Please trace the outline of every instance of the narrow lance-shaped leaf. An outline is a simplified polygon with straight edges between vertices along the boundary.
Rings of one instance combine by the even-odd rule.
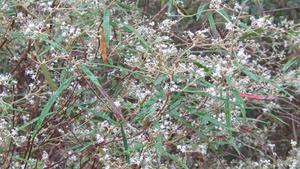
[[[300,57],[295,56],[291,58],[288,62],[283,65],[282,70],[282,71],[286,73],[287,72],[292,68],[298,66],[296,65],[300,65]]]
[[[40,128],[41,127],[44,120],[49,114],[52,114],[49,112],[51,108],[55,102],[61,94],[70,84],[74,79],[74,77],[71,77],[63,82],[59,88],[55,91],[46,104],[42,110],[42,111],[39,117],[38,118],[34,131],[33,136],[34,137],[36,136]]]
[[[87,108],[84,106],[79,106],[79,107],[87,112],[89,112],[93,113],[93,114],[95,117],[99,117],[103,119],[112,124],[116,124],[116,121],[109,116],[108,113],[104,112],[99,112],[89,108]]]
[[[202,4],[204,5],[200,5],[197,10],[196,18],[196,22],[197,21],[200,19],[201,15],[204,11],[204,7],[205,8],[207,4]]]
[[[61,52],[65,52],[65,49],[62,45],[55,41],[51,39],[50,40],[47,34],[39,33],[38,35],[38,39],[47,43],[51,45],[51,47],[53,47],[61,51]]]
[[[122,122],[121,124],[121,133],[124,149],[126,162],[129,164],[130,162],[130,156],[129,147],[125,131]]]
[[[165,4],[165,0],[160,0],[160,6],[163,6]]]
[[[231,93],[232,91],[234,98],[235,96],[235,103],[238,107],[239,106],[241,113],[243,118],[246,118],[246,111],[245,104],[238,91],[232,84],[231,78],[230,76],[226,76],[226,81],[227,83],[230,87]]]
[[[255,73],[246,68],[242,68],[242,72],[246,74],[249,78],[255,80],[256,81],[260,81],[261,78]]]
[[[49,71],[48,70],[48,69],[45,63],[44,63],[40,65],[40,70],[41,72],[44,76],[46,80],[52,91],[58,90],[56,89],[58,88],[55,82],[52,78]]]
[[[105,40],[107,48],[109,48],[110,38],[111,27],[110,26],[110,13],[108,9],[106,9],[105,11],[104,9],[103,18],[103,28]]]
[[[85,65],[81,64],[80,66],[81,68],[84,72],[89,78],[92,82],[92,83],[96,85],[96,87],[100,88],[101,86],[97,78],[96,77]]]
[[[173,0],[169,0],[168,3],[168,8],[167,12],[168,16],[171,16],[171,13],[173,9]]]
[[[207,15],[209,24],[211,29],[214,31],[216,30],[216,26],[213,16],[211,12],[208,12]]]
[[[223,9],[219,9],[217,10],[218,14],[220,14],[227,22],[231,22],[229,16],[225,10]]]
[[[112,24],[120,26],[121,28],[130,33],[133,33],[137,38],[140,42],[143,47],[151,51],[153,51],[153,50],[148,43],[142,36],[139,32],[130,25],[123,23],[119,22],[121,21],[114,20],[113,19]]]
[[[231,121],[230,106],[230,102],[228,94],[226,97],[225,104],[225,113],[226,127],[229,129],[231,129]],[[231,134],[231,130],[229,130],[230,135]]]

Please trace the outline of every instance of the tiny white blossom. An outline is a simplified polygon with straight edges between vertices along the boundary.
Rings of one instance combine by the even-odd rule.
[[[185,145],[177,145],[177,149],[178,149],[183,153],[187,152],[187,146]]]
[[[296,141],[292,140],[291,139],[291,143],[290,141],[292,147],[296,147],[297,143]]]
[[[49,156],[47,152],[45,151],[43,151],[42,158],[42,160],[47,160]]]
[[[96,134],[96,143],[99,143],[97,144],[104,142],[104,138],[99,134]]]

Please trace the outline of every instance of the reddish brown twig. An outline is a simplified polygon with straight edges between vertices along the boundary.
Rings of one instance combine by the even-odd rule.
[[[264,96],[258,95],[247,93],[240,93],[239,96],[243,98],[251,99],[260,100],[273,100],[277,98],[274,96]]]
[[[167,2],[160,10],[159,12],[158,12],[153,16],[151,20],[153,20],[158,17],[160,17],[160,15],[162,15],[164,11],[165,11],[167,7]]]

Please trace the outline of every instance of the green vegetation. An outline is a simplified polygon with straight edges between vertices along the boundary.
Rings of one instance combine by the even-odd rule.
[[[45,0],[41,1],[29,0],[0,0],[0,168],[8,169],[97,168],[182,168],[186,169],[211,168],[262,168],[288,168],[293,169],[300,168],[300,150],[299,146],[300,132],[300,2],[296,0],[240,0],[236,1],[216,0],[84,0]]]

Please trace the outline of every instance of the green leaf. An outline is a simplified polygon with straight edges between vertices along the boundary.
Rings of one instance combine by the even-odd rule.
[[[117,66],[108,64],[96,63],[92,63],[92,64],[97,70],[97,68],[99,69],[103,69],[98,67],[100,66],[102,67],[115,68],[120,70],[120,72],[125,73],[129,72],[133,74],[134,75],[141,76],[149,78],[150,77],[146,74],[145,73],[144,71],[137,70],[133,70],[120,66],[121,65]],[[143,70],[142,67],[141,70]]]
[[[214,118],[209,117],[205,112],[195,112],[197,113],[192,113],[200,117],[203,122],[209,122],[217,126],[223,127],[226,128],[226,126],[221,122]]]
[[[0,154],[3,154],[4,150],[4,149],[1,145],[0,147]]]
[[[200,79],[201,84],[200,82],[201,86],[209,88],[211,87],[215,87],[214,86],[213,84],[209,82],[204,79]]]
[[[159,92],[159,91],[155,94],[142,105],[142,108],[135,118],[133,119],[134,121],[135,122],[139,124],[145,117],[150,115],[155,112],[157,108],[156,109],[155,103],[160,99],[163,97],[163,92]]]
[[[255,73],[244,67],[243,69],[242,67],[242,72],[246,74],[249,78],[256,81],[260,81],[261,78]]]
[[[47,102],[46,104],[42,110],[41,114],[38,117],[33,134],[33,136],[34,138],[37,134],[42,125],[43,122],[46,117],[52,113],[49,113],[49,112],[51,108],[56,101],[60,95],[70,84],[74,79],[74,77],[70,77],[70,78],[64,81],[61,85],[54,93]]]
[[[137,38],[139,40],[143,47],[151,51],[153,51],[153,50],[148,43],[137,30],[136,30],[130,25],[123,23],[120,22],[116,20],[113,20],[112,22],[113,24],[121,26],[121,28],[130,33],[133,33]]]
[[[99,112],[92,109],[88,108],[84,106],[79,105],[79,107],[86,111],[87,112],[92,112],[94,116],[99,117],[105,120],[106,120],[111,124],[116,124],[117,122],[113,119],[105,112]]]
[[[213,16],[211,12],[208,12],[207,14],[208,20],[210,27],[212,30],[216,30],[216,26]]]
[[[52,78],[49,71],[48,70],[48,69],[45,63],[44,63],[40,65],[40,70],[41,72],[44,76],[46,80],[52,91],[58,90],[56,89],[58,88],[55,82]]]
[[[51,40],[49,39],[47,34],[39,33],[38,35],[38,39],[47,43],[52,46],[52,47],[61,51],[61,52],[65,52],[65,51],[64,47],[60,44],[56,42],[53,40]]]
[[[33,119],[20,126],[17,127],[17,130],[24,130],[24,128],[38,121],[39,117],[37,117]],[[46,115],[48,116],[54,114],[53,112],[50,112]]]
[[[229,95],[227,94],[225,102],[225,115],[226,125],[228,129],[231,129],[231,117],[230,108],[230,104]],[[231,130],[229,130],[229,134],[231,134]]]
[[[115,1],[116,2],[115,6],[116,4],[116,8],[114,8],[118,11],[121,11],[122,13],[123,14],[128,15],[128,13],[132,11],[132,10],[131,6],[127,5],[126,4],[121,2]]]
[[[238,90],[234,88],[231,82],[231,78],[230,76],[226,76],[226,81],[227,83],[230,87],[230,89],[234,96],[235,100],[235,105],[237,105],[240,109],[242,116],[245,120],[246,116],[246,110],[244,101],[240,96]]]
[[[128,142],[125,131],[123,127],[123,125],[121,122],[121,134],[124,148],[125,158],[127,163],[130,164],[130,154]]]
[[[288,61],[288,62],[283,65],[282,71],[286,73],[287,71],[296,66],[300,64],[300,60],[299,57],[293,57],[293,58]]]
[[[171,116],[172,117],[178,121],[178,123],[180,123],[189,128],[195,130],[193,126],[191,125],[189,121],[184,118],[180,116],[180,113],[178,113],[177,108],[173,110],[169,113]]]
[[[81,68],[88,77],[92,82],[92,83],[96,85],[96,87],[101,88],[101,86],[97,78],[85,65],[81,64],[80,66]]]
[[[14,161],[19,160],[17,161],[22,161],[23,162],[31,165],[35,165],[37,163],[35,161],[31,160],[27,160],[27,159],[20,156],[14,155],[16,156],[12,156],[12,159],[13,157]]]
[[[159,86],[165,81],[168,79],[168,76],[164,74],[161,75],[160,74],[154,82],[154,86],[158,89],[162,86]]]
[[[122,83],[119,83],[118,85],[117,82],[114,82],[117,84],[114,88],[115,91],[114,92],[112,97],[113,99],[117,99],[120,94],[122,91],[124,87]]]
[[[263,34],[264,30],[263,28],[257,28],[259,29],[252,30],[252,29],[246,32],[241,36],[239,38],[240,41],[244,40],[248,38],[260,36],[262,32]],[[247,27],[244,29],[250,29],[245,25],[242,26]],[[241,24],[240,25],[241,27]]]
[[[202,4],[204,5],[200,5],[197,10],[196,17],[196,21],[198,21],[200,19],[201,15],[204,11],[204,10],[207,5],[208,4]]]
[[[211,70],[202,64],[198,62],[197,63],[196,61],[192,63],[198,67],[198,68],[202,68],[205,72],[210,74],[211,72]]]
[[[10,32],[10,34],[15,40],[16,38],[16,41],[22,44],[25,44],[26,40],[26,38],[22,32]]]
[[[39,54],[37,56],[37,60],[41,62],[43,59],[44,61],[43,56],[44,56],[48,55],[46,54],[50,52],[48,51],[50,51],[52,47],[49,45],[46,46],[44,46],[39,50]]]
[[[232,146],[233,146],[237,153],[240,155],[241,153],[237,144],[237,142],[236,142],[234,137],[231,137],[229,141],[227,142]]]
[[[110,25],[110,12],[107,8],[105,11],[104,9],[103,18],[103,29],[104,31],[106,44],[107,48],[109,47],[110,37],[111,28]]]
[[[223,9],[218,9],[217,12],[219,14],[228,22],[231,22],[229,16],[226,11],[222,8]]]
[[[168,3],[168,7],[167,12],[168,16],[172,16],[171,15],[173,8],[173,0],[169,0]]]

